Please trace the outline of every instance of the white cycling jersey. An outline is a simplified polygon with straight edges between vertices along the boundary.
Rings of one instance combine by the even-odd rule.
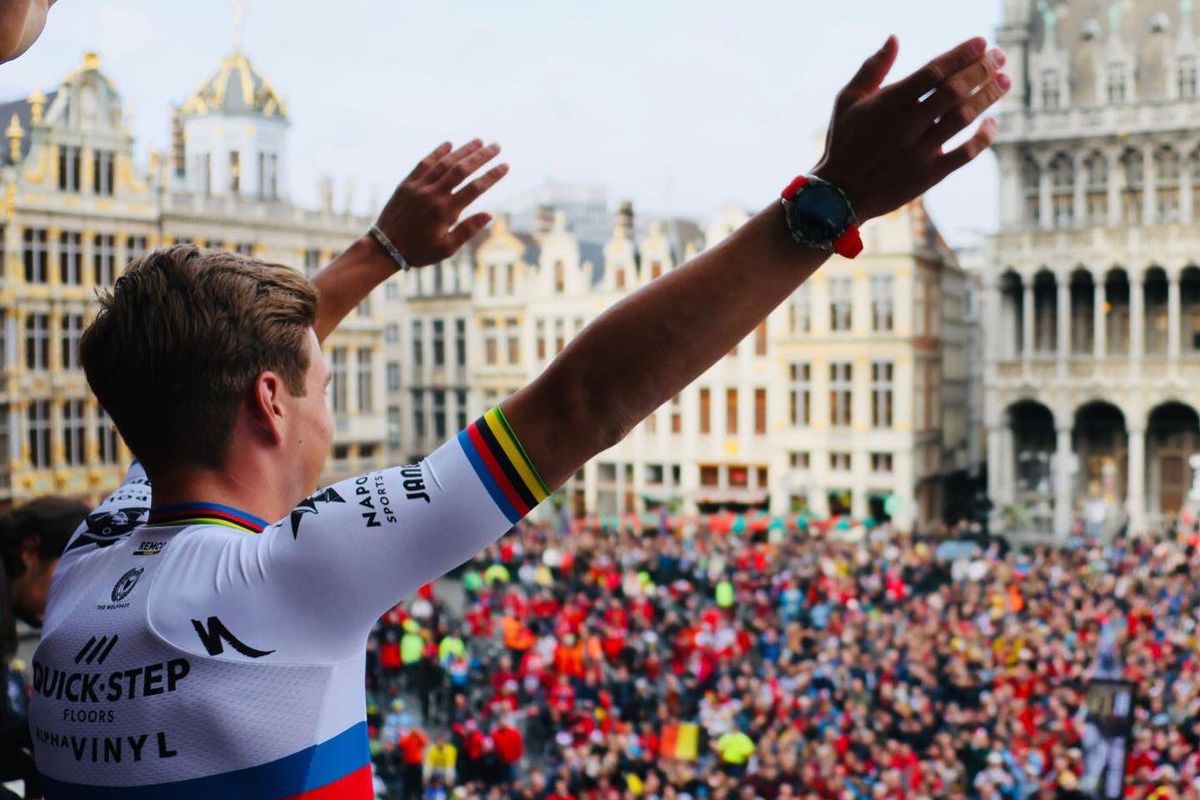
[[[372,798],[364,699],[365,642],[375,619],[413,590],[465,561],[503,534],[548,494],[545,486],[497,407],[424,460],[343,481],[314,494],[273,525],[235,509],[207,503],[152,508],[149,480],[136,464],[120,487],[85,522],[68,546],[53,577],[42,639],[33,659],[34,683],[30,717],[37,766],[45,778],[47,799],[94,800],[293,798]]]

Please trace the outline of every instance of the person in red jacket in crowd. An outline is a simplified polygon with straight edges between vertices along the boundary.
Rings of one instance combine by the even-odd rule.
[[[511,714],[506,714],[491,734],[496,752],[501,762],[501,782],[505,785],[511,784],[517,776],[517,768],[524,756],[524,740],[522,734],[515,724],[515,717]]]
[[[413,728],[401,736],[397,743],[402,755],[403,771],[402,775],[404,800],[423,800],[424,782],[423,772],[425,756],[425,750],[429,743],[428,737],[418,728]]]

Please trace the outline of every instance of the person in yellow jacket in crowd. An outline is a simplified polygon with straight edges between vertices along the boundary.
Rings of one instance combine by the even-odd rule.
[[[740,777],[745,773],[748,761],[754,753],[756,748],[752,739],[745,733],[739,730],[732,730],[723,734],[717,741],[714,746],[719,756],[722,769],[732,777]]]
[[[424,774],[425,782],[429,783],[436,778],[441,778],[445,786],[454,787],[456,780],[457,748],[444,735],[439,737],[433,745],[429,747],[426,753],[424,767]]]

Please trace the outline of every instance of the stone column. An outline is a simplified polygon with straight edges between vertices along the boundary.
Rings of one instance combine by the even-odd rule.
[[[1002,481],[1003,463],[1002,459],[1003,437],[1003,429],[998,425],[989,425],[987,431],[988,494],[993,504],[994,509],[993,513],[999,512],[1002,506],[1001,497],[1003,492]]]
[[[1072,459],[1071,432],[1070,428],[1058,428],[1056,433],[1057,437],[1054,465],[1054,520],[1053,527],[1055,537],[1061,541],[1069,537],[1073,519],[1074,509],[1071,472],[1070,468]]]
[[[1192,223],[1194,214],[1194,199],[1192,182],[1194,178],[1190,159],[1185,152],[1181,158],[1180,187],[1180,221],[1184,224]]]
[[[1042,229],[1050,229],[1054,227],[1054,219],[1052,203],[1052,177],[1046,164],[1041,162],[1039,174],[1039,224]]]
[[[1139,372],[1144,351],[1144,335],[1145,331],[1144,308],[1144,275],[1140,273],[1130,273],[1130,280],[1130,345],[1129,352],[1132,370],[1135,374]]]
[[[1086,170],[1084,164],[1085,158],[1081,156],[1074,161],[1073,213],[1072,222],[1074,227],[1080,227],[1088,219],[1086,197]]]
[[[1147,146],[1143,151],[1143,214],[1142,225],[1153,225],[1157,220],[1158,215],[1157,202],[1157,175],[1155,166],[1154,151],[1152,146]]]
[[[1108,223],[1110,227],[1119,226],[1122,222],[1121,191],[1124,187],[1125,181],[1118,154],[1110,151],[1108,155]]]
[[[1058,371],[1061,375],[1065,375],[1071,347],[1071,301],[1069,276],[1065,281],[1062,276],[1058,276],[1056,307],[1057,319],[1057,351]]]
[[[1181,355],[1181,312],[1179,274],[1171,271],[1168,275],[1168,359],[1173,372]]]
[[[1145,432],[1143,426],[1129,429],[1128,438],[1128,473],[1127,504],[1131,534],[1138,535],[1145,533],[1146,506],[1145,501]]]
[[[1103,280],[1103,276],[1093,276],[1094,283],[1093,312],[1093,355],[1099,369],[1099,362],[1103,360],[1106,354],[1106,323],[1105,306],[1107,302],[1106,286]]]
[[[1023,284],[1023,308],[1021,357],[1027,368],[1033,354],[1035,345],[1034,332],[1034,313],[1035,309],[1032,277]]]

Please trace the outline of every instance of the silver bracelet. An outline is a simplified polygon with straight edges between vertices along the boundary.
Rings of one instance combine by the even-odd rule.
[[[386,235],[380,229],[377,225],[371,225],[368,231],[383,248],[396,264],[396,271],[408,271],[412,266],[405,258]]]

